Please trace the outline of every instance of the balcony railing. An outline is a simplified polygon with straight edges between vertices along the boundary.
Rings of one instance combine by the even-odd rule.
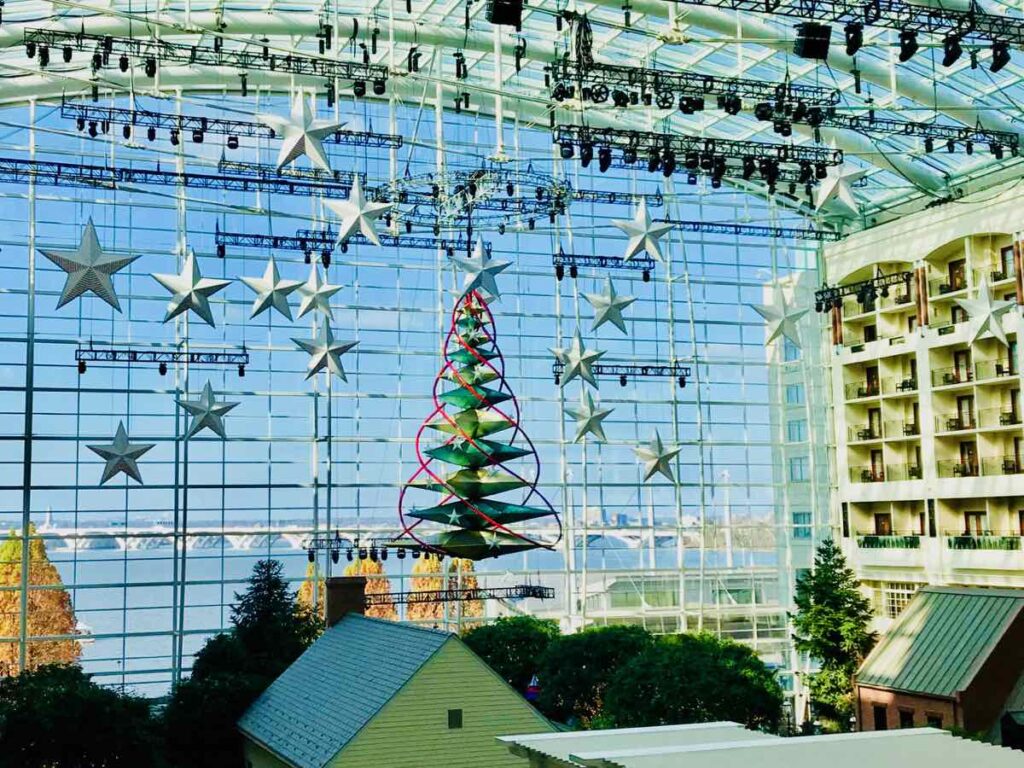
[[[881,427],[862,424],[850,426],[849,431],[849,440],[852,442],[858,442],[874,440],[878,440],[882,438],[882,432]]]
[[[857,543],[859,548],[870,549],[919,549],[921,536],[919,533],[902,533],[894,532],[889,534],[857,533]]]
[[[867,483],[880,482],[885,482],[885,470],[881,467],[859,466],[853,466],[849,469],[851,482]]]
[[[907,463],[908,464],[885,464],[885,480],[890,481],[895,481],[918,480],[922,479],[922,471],[920,465]]]
[[[1022,420],[1020,411],[1007,407],[1002,408],[991,408],[981,409],[980,414],[980,422],[983,427],[1004,427],[1022,425]]]
[[[960,431],[977,429],[977,421],[972,414],[965,414],[947,413],[936,416],[936,432],[939,433]]]
[[[912,437],[920,435],[920,425],[912,421],[899,421],[896,420],[883,422],[883,435],[888,439],[892,439],[902,437]]]
[[[943,368],[932,370],[932,382],[933,386],[945,386],[968,383],[973,381],[973,374],[970,368]]]
[[[974,463],[951,460],[941,460],[937,462],[937,473],[939,478],[978,477],[980,474],[980,467],[978,463]]]
[[[982,471],[985,476],[1012,475],[1024,473],[1024,465],[1019,458],[1013,455],[1005,455],[1007,456],[982,457]]]
[[[1019,532],[995,532],[986,530],[979,533],[968,533],[953,531],[945,532],[947,548],[955,550],[982,550],[1019,551],[1021,547],[1021,537]]]
[[[1000,361],[985,360],[975,363],[975,372],[978,380],[984,380],[998,378],[1015,376],[1017,373],[1015,364],[1012,360]]]
[[[1015,264],[1011,262],[1004,267],[1002,266],[998,266],[990,272],[989,278],[992,283],[997,282],[1015,277],[1016,273]]]
[[[845,394],[847,400],[858,399],[879,396],[884,387],[887,391],[891,384],[891,379],[882,379],[884,380],[854,382],[850,383],[845,386]]]
[[[929,281],[928,287],[930,296],[942,296],[962,290],[967,289],[967,282],[965,278],[952,281],[945,277],[944,279]]]
[[[916,377],[907,377],[898,381],[892,391],[901,393],[918,391],[918,382]]]

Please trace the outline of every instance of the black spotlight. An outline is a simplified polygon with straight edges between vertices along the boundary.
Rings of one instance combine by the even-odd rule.
[[[179,131],[176,129],[172,129],[170,132],[170,142],[172,146],[178,146],[180,140]]]
[[[386,88],[386,81],[382,78],[378,78],[373,80],[372,87],[373,93],[378,96],[384,95]]]
[[[756,166],[755,159],[750,156],[745,156],[742,161],[742,178],[745,180],[750,180],[756,171]]]
[[[995,158],[998,160],[1002,160],[1004,156],[1003,146],[997,143],[991,143],[990,146],[990,150]]]
[[[155,77],[157,69],[157,63],[155,58],[150,57],[146,59],[144,67],[144,71],[146,76],[150,78]]]
[[[859,51],[863,44],[863,24],[858,22],[853,22],[846,25],[844,30],[845,36],[845,51],[848,56],[853,56]]]
[[[944,53],[942,63],[943,67],[950,67],[959,59],[963,52],[959,36],[952,34],[945,37],[943,44],[943,49]]]
[[[620,108],[624,108],[629,106],[629,97],[627,93],[619,89],[616,89],[612,91],[611,95],[614,106]]]
[[[331,549],[331,559],[334,564],[338,564],[340,557],[340,552],[336,549]]]
[[[761,102],[755,105],[754,114],[757,119],[763,121],[772,120],[774,116],[774,106],[769,102]]]
[[[924,146],[926,153],[930,153],[934,151],[934,139],[931,137],[926,137],[924,141]]]
[[[62,58],[65,63],[70,63],[72,59],[73,55],[73,51],[72,46],[68,45],[63,47],[62,52]]]
[[[671,176],[676,167],[676,157],[674,152],[670,150],[665,150],[662,162],[662,174],[667,178]]]
[[[971,155],[973,154],[974,145],[972,140],[968,140],[964,143],[966,154]]]
[[[76,126],[79,131],[84,131],[86,123],[84,117],[79,116],[76,120]]]
[[[580,152],[581,167],[588,168],[594,157],[594,145],[588,142],[581,143]]]
[[[797,25],[797,34],[794,44],[794,55],[807,59],[826,60],[828,56],[831,32],[831,26],[814,22],[804,22]]]
[[[239,137],[232,135],[228,137],[226,143],[228,149],[238,149],[239,145]]]
[[[88,135],[92,138],[96,138],[98,134],[97,122],[91,120],[88,124]]]
[[[822,163],[817,163],[815,166],[815,179],[822,180],[827,178],[828,170],[826,164]]]
[[[87,368],[86,360],[79,360],[77,364],[77,369],[79,374],[81,375],[85,373]]]
[[[315,550],[311,548],[307,550],[308,562],[313,563],[315,560]]]
[[[657,148],[652,148],[649,153],[648,160],[647,170],[651,173],[655,172],[659,167],[661,163],[661,156]]]
[[[124,139],[127,140],[131,138],[131,127],[128,123],[122,126],[122,134]]]
[[[610,147],[605,146],[600,148],[598,152],[599,171],[603,173],[607,171],[610,168],[612,160],[612,155]]]
[[[900,31],[899,36],[899,54],[898,58],[901,63],[909,61],[918,50],[919,46],[917,39],[917,32],[913,30],[905,29]]]
[[[192,132],[192,142],[198,144],[203,143],[204,139],[204,133],[201,129],[197,129]]]
[[[723,94],[718,97],[718,107],[730,115],[736,115],[742,110],[742,100],[737,94]]]
[[[693,151],[688,151],[684,157],[684,166],[689,170],[694,170],[698,168],[700,164],[700,157],[698,153]]]
[[[1010,60],[1009,48],[1007,42],[1003,41],[994,41],[992,45],[992,58],[990,67],[990,71],[994,73],[999,72]]]
[[[168,368],[166,362],[160,362],[158,366],[158,372],[161,376],[166,375]]]
[[[119,68],[122,73],[127,72],[129,67],[129,60],[127,55],[122,54],[119,60]]]
[[[26,56],[30,59],[34,58],[36,54],[36,43],[31,41],[26,44]]]
[[[48,47],[42,45],[39,49],[39,63],[41,68],[45,68],[49,63],[50,58],[49,53]]]
[[[366,82],[363,80],[355,80],[353,83],[353,92],[355,96],[360,98],[366,96]]]
[[[565,160],[572,159],[574,155],[574,149],[573,145],[569,142],[563,142],[560,146],[560,157]]]
[[[623,162],[627,164],[632,164],[637,162],[638,158],[638,153],[636,147],[628,147],[623,150]]]

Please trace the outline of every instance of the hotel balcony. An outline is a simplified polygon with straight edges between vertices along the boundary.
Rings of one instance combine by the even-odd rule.
[[[1020,532],[997,532],[985,530],[980,532],[968,533],[953,531],[945,531],[947,548],[953,550],[983,550],[1016,551],[1021,550],[1021,537]]]
[[[897,382],[891,392],[899,394],[905,393],[916,392],[918,388],[918,382],[916,377],[908,377],[902,379]]]
[[[949,413],[936,416],[936,432],[941,433],[956,432],[977,429],[977,421],[972,414],[964,414]]]
[[[849,471],[850,481],[856,483],[868,483],[883,482],[886,480],[885,471],[882,467],[858,466],[850,466]]]
[[[884,480],[892,482],[896,481],[919,480],[923,478],[921,466],[915,464],[907,463],[905,464],[886,464]]]
[[[954,460],[941,460],[937,462],[937,474],[939,478],[980,477],[980,467],[978,463],[971,463]]]
[[[966,290],[968,286],[965,278],[952,281],[947,278],[929,281],[928,286],[929,297],[933,299],[942,295],[942,297],[953,294]]]
[[[1020,412],[1009,408],[986,408],[979,411],[981,427],[990,428],[1007,427],[1018,426],[1022,424],[1022,420]]]
[[[917,533],[903,533],[893,532],[886,534],[866,533],[858,532],[856,540],[859,548],[866,549],[919,549],[921,544],[921,535]]]
[[[864,424],[859,425],[854,425],[849,427],[849,442],[864,442],[882,439],[882,432],[880,428]]]
[[[975,369],[976,379],[980,381],[996,379],[1009,379],[1016,376],[1017,372],[1013,360],[1002,361],[985,360],[975,363]]]
[[[1000,457],[982,457],[982,472],[984,476],[1012,475],[1024,473],[1024,464],[1014,454]]]
[[[973,372],[968,368],[959,369],[955,368],[944,368],[932,370],[932,384],[936,387],[942,387],[969,383],[973,381]]]
[[[1016,274],[1015,264],[1011,261],[1004,266],[997,266],[989,272],[989,283],[996,283],[1014,278]]]
[[[852,400],[878,397],[884,388],[887,392],[892,385],[892,380],[887,378],[876,381],[867,382],[869,381],[854,382],[850,383],[845,386],[845,395],[847,400]]]
[[[883,429],[883,433],[886,439],[893,440],[912,438],[920,436],[920,425],[912,421],[902,421],[895,420],[884,422]]]
[[[957,570],[1011,572],[1024,569],[1024,558],[1021,551],[1021,536],[1019,531],[996,531],[986,530],[967,533],[960,531],[944,531],[946,543],[946,561],[951,569]]]

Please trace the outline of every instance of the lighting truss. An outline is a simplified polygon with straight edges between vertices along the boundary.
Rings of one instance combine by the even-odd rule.
[[[909,300],[912,274],[909,270],[883,275],[879,275],[871,279],[840,286],[830,286],[823,284],[822,289],[815,291],[815,310],[820,313],[828,311],[834,308],[841,308],[843,296],[856,295],[858,301],[862,304],[872,302],[877,295],[887,296],[890,288],[897,286],[904,286],[904,294]]]
[[[568,267],[570,276],[574,279],[578,277],[578,267],[594,267],[604,270],[631,270],[642,271],[643,282],[649,282],[651,274],[655,266],[653,258],[646,256],[638,256],[628,260],[618,257],[598,255],[565,253],[561,248],[557,253],[553,254],[552,259],[558,281],[564,279],[566,266]]]
[[[633,206],[641,199],[645,200],[648,207],[664,207],[664,198],[660,191],[653,194],[638,195],[587,189],[573,189],[571,195],[572,201],[593,202],[609,204],[619,204]]]
[[[842,239],[842,235],[836,231],[808,228],[783,227],[760,225],[738,224],[719,222],[711,222],[668,219],[656,219],[661,223],[669,223],[682,231],[732,235],[744,237],[757,237],[802,240],[810,240],[822,242],[834,242]]]
[[[94,348],[91,343],[88,347],[78,347],[75,352],[75,359],[82,367],[84,363],[95,362],[135,364],[172,364],[183,363],[193,366],[247,366],[251,357],[244,347],[240,352],[224,352],[188,351],[173,349]]]
[[[294,236],[284,236],[258,233],[228,232],[221,231],[218,224],[215,233],[215,242],[219,256],[225,257],[227,246],[235,246],[298,251],[308,255],[315,251],[331,253],[337,245],[337,233],[330,228],[321,230],[298,230]],[[382,245],[388,247],[433,250],[441,249],[450,255],[456,252],[470,252],[473,245],[471,241],[463,238],[446,238],[430,236],[397,236],[383,232],[377,233]],[[349,238],[348,244],[367,244],[368,242],[362,234],[356,233]],[[491,253],[491,246],[488,242],[485,246],[487,253]]]
[[[224,48],[224,39],[217,35],[212,46],[202,46],[141,37],[120,37],[35,28],[26,30],[24,36],[27,51],[31,54],[40,48],[90,52],[92,71],[116,65],[126,69],[122,57],[145,63],[147,75],[154,76],[158,65],[167,63],[237,69],[241,73],[257,70],[281,72],[301,76],[317,76],[329,81],[348,80],[365,85],[367,80],[373,81],[380,91],[390,75],[388,68],[382,65],[301,55],[292,53],[284,55],[272,51],[265,44],[257,53],[248,48]]]
[[[262,191],[293,195],[309,196],[322,193],[340,196],[346,196],[351,188],[352,174],[339,172],[322,178],[287,169],[277,172],[269,166],[256,167],[245,164],[230,164],[222,162],[223,172],[213,173],[179,172],[160,168],[128,167],[116,167],[60,162],[0,158],[0,181],[19,183],[35,182],[40,185],[116,189],[122,184],[180,185],[188,188],[221,189],[237,191]],[[229,167],[236,168],[234,173],[226,172]]]
[[[554,588],[537,585],[523,584],[510,587],[483,587],[456,589],[430,590],[386,593],[366,594],[364,603],[367,607],[392,605],[401,603],[412,604],[490,600],[553,599],[555,595]]]
[[[274,137],[274,131],[266,125],[255,122],[176,114],[136,108],[125,108],[68,102],[62,99],[61,110],[62,117],[78,120],[79,131],[91,122],[93,126],[122,125],[154,132],[158,130],[176,131],[182,135],[192,136],[206,133],[239,137]],[[335,144],[396,148],[403,146],[403,136],[382,133],[338,130],[332,137]]]
[[[629,379],[658,377],[665,378],[671,377],[677,379],[679,386],[685,388],[687,380],[691,375],[691,367],[677,363],[669,364],[603,364],[597,363],[590,366],[595,377],[617,377],[621,386],[626,386]],[[552,367],[555,385],[559,384],[565,368],[564,363],[556,359]]]
[[[863,3],[852,0],[672,0],[679,3],[807,19],[820,23],[833,22],[857,23],[900,30],[907,30],[991,41],[1001,41],[1016,46],[1024,45],[1024,19],[985,13],[974,2],[966,9],[940,8],[902,2],[898,0],[869,0]]]
[[[759,102],[770,101],[777,104],[802,102],[809,105],[832,105],[840,103],[840,93],[837,89],[786,82],[770,82],[744,78],[728,78],[682,71],[667,71],[649,68],[597,63],[584,64],[562,57],[548,68],[552,96],[557,102],[576,95],[573,89],[578,87],[581,100],[602,103],[614,95],[617,105],[640,104],[649,106],[653,103],[662,108],[679,107],[685,111],[698,111],[704,108],[691,101],[688,105],[679,99],[702,99],[707,96],[734,97]]]

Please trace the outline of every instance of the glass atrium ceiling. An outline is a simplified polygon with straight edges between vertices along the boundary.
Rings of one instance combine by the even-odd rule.
[[[572,44],[572,25],[555,23],[564,9],[587,13],[592,26],[594,59],[599,62],[735,77],[839,88],[841,113],[1020,132],[1021,64],[1011,48],[1011,62],[995,74],[990,71],[991,46],[981,39],[964,39],[963,54],[951,67],[942,67],[942,36],[919,35],[920,48],[908,62],[898,63],[898,30],[866,26],[863,46],[853,59],[844,53],[842,22],[834,24],[828,63],[799,58],[792,53],[797,18],[654,0],[619,0],[578,3],[537,1],[525,6],[522,33],[485,23],[485,2],[415,0],[325,2],[184,0],[7,0],[0,32],[0,105],[52,99],[90,89],[93,76],[84,55],[65,65],[57,56],[45,74],[24,54],[23,31],[33,25],[123,36],[142,25],[164,39],[189,43],[220,29],[227,47],[266,45],[285,56],[290,51],[318,54],[320,23],[332,24],[338,44],[331,55],[359,59],[364,45],[371,60],[391,67],[391,85],[386,96],[412,106],[440,102],[450,109],[459,93],[468,92],[471,113],[492,114],[498,107],[521,127],[547,127],[554,104],[556,122],[678,132],[708,137],[812,143],[812,129],[797,124],[788,140],[774,134],[772,121],[757,121],[748,105],[735,117],[710,107],[691,115],[655,106],[618,108],[611,103],[581,105],[578,99],[550,102],[544,69]],[[948,153],[941,142],[928,153],[920,136],[866,135],[852,130],[820,128],[821,142],[845,152],[848,170],[862,168],[867,174],[851,179],[863,224],[881,220],[1015,176],[1020,160],[1009,155],[998,161],[986,146]],[[103,89],[169,94],[238,89],[238,72],[202,66],[166,66],[155,80],[104,69],[99,84]],[[250,72],[247,87],[287,90],[296,85],[316,85],[283,73]],[[1021,17],[1010,5],[985,0],[976,7],[998,16]],[[454,79],[454,51],[463,52],[469,73],[465,80]],[[779,200],[814,214],[803,198],[786,200]],[[410,48],[419,56],[418,71],[408,72]],[[376,45],[367,43],[376,29]]]

